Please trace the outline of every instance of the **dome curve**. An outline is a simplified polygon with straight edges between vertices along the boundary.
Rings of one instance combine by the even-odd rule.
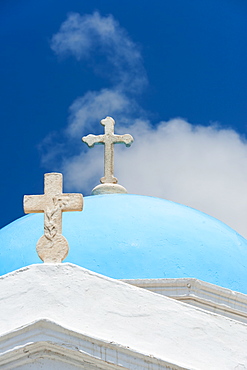
[[[124,194],[113,194],[84,197],[84,211],[63,213],[63,234],[68,240],[70,248],[69,256],[64,260],[110,277],[123,279],[150,278],[195,278],[247,294],[246,274],[247,268],[247,241],[233,230],[221,222],[203,213],[176,203],[158,198],[144,196]],[[43,233],[43,214],[33,214],[22,217],[0,230],[0,275],[34,263],[41,262],[36,252],[35,247],[39,238]]]

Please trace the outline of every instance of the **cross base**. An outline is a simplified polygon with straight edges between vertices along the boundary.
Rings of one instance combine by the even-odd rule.
[[[127,190],[122,186],[118,184],[106,183],[104,184],[100,184],[98,185],[93,189],[91,194],[94,195],[107,194],[111,194],[115,193],[120,194],[122,193],[123,194],[127,193]]]
[[[45,263],[60,263],[67,257],[69,249],[67,240],[64,236],[60,234],[56,234],[52,239],[48,239],[45,235],[41,236],[37,243],[36,250],[41,260]]]

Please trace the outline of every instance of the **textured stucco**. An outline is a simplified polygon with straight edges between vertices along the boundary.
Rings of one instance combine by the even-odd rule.
[[[123,346],[132,350],[192,369],[247,369],[247,326],[234,320],[201,310],[171,299],[94,273],[70,264],[62,264],[54,265],[42,264],[29,267],[4,276],[0,280],[0,336],[39,319],[47,319],[76,332],[108,342]]]

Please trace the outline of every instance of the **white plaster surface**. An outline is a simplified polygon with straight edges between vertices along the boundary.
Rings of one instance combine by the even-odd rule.
[[[199,309],[163,296],[97,274],[76,266],[66,264],[51,264],[33,265],[0,277],[0,338],[19,328],[41,319],[47,319],[75,332],[152,357],[189,369],[243,369],[247,369],[247,325],[225,317]]]
[[[106,342],[74,332],[47,320],[40,320],[0,337],[0,368],[4,370],[10,369],[23,368],[28,365],[31,368],[38,368],[47,365],[53,361],[63,369],[69,366],[73,369],[81,368],[89,370],[101,369],[108,370],[128,369],[143,370],[185,370],[185,368],[160,360],[148,355],[143,355],[128,348],[119,345],[113,342]]]
[[[223,315],[245,323],[247,323],[247,295],[237,292],[212,284],[193,278],[178,278],[174,279],[122,279],[121,281],[126,282],[129,284],[149,290],[155,293],[163,295],[203,309]]]
[[[28,363],[15,367],[16,370],[38,370],[43,369],[43,370],[47,369],[58,370],[68,370],[83,369],[87,369],[83,366],[72,365],[65,362],[59,361],[58,359],[54,359],[44,358],[44,354],[41,354],[41,358],[36,359],[32,362]]]

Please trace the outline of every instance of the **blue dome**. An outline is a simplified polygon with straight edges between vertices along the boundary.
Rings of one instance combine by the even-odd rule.
[[[110,277],[127,279],[144,278],[182,278],[186,277],[195,278],[247,294],[246,274],[247,270],[247,241],[233,230],[221,222],[205,214],[188,207],[162,199],[151,197],[123,194],[113,194],[84,197],[84,212],[69,212],[63,214],[63,234],[68,240],[70,247],[70,252],[65,261],[73,263]],[[36,252],[35,247],[39,238],[43,233],[43,214],[31,214],[23,217],[0,230],[0,275],[28,265],[41,262]]]

